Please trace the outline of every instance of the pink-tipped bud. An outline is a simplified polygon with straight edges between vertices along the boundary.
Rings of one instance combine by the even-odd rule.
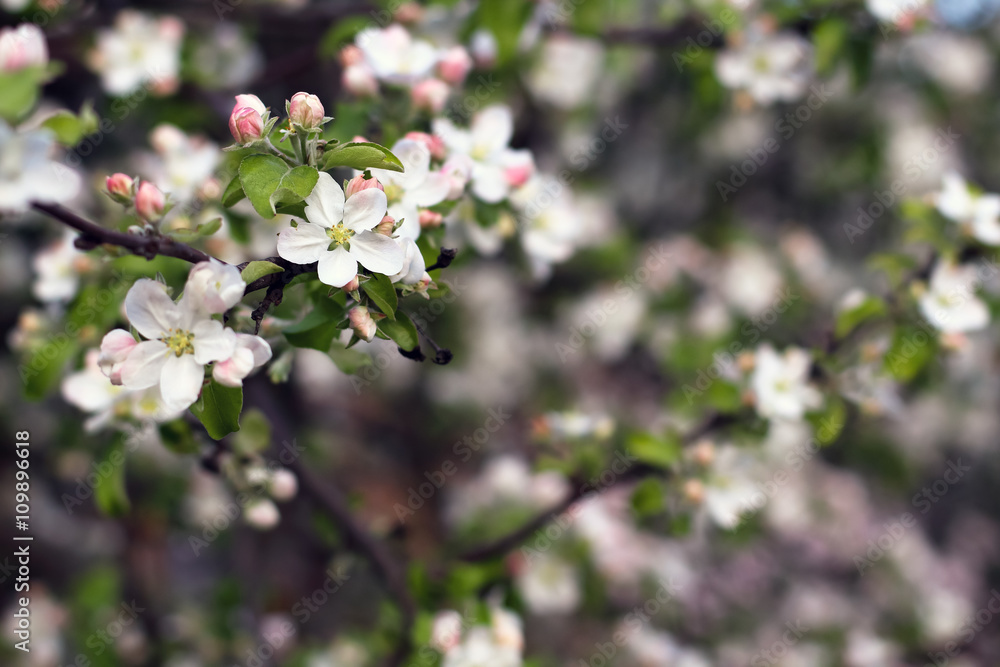
[[[505,179],[511,187],[515,188],[523,185],[535,174],[535,166],[532,154],[528,151],[514,151],[509,154],[504,165],[504,173]]]
[[[260,530],[268,530],[273,528],[280,522],[280,512],[271,500],[266,499],[255,499],[248,502],[244,508],[244,517],[246,522],[251,526]]]
[[[342,66],[346,68],[355,65],[361,64],[364,60],[364,56],[362,50],[358,47],[352,44],[344,47],[339,54],[339,59]]]
[[[467,50],[461,46],[453,46],[443,54],[438,64],[438,73],[441,78],[448,83],[454,85],[460,85],[465,79],[471,69],[473,64],[472,59]]]
[[[306,129],[316,129],[320,127],[324,117],[325,111],[322,104],[317,96],[303,92],[298,92],[291,97],[289,108],[289,117],[292,122]]]
[[[435,160],[444,160],[447,154],[447,150],[443,140],[440,137],[423,132],[415,131],[406,133],[405,138],[421,143],[427,148],[431,156]]]
[[[360,288],[360,278],[357,275],[349,282],[340,288],[344,291],[349,294],[356,291]]]
[[[44,67],[48,61],[48,52],[44,34],[36,25],[29,23],[20,24],[16,29],[8,28],[0,29],[0,72],[11,72],[30,67]]]
[[[161,124],[154,129],[150,135],[150,143],[156,151],[162,154],[171,153],[187,149],[189,145],[189,141],[187,135],[178,128],[169,124]]]
[[[271,497],[279,501],[286,502],[294,498],[297,493],[298,487],[298,483],[295,474],[284,468],[276,470],[271,476],[269,483],[269,489]]]
[[[441,653],[447,653],[456,647],[461,643],[463,631],[463,623],[462,618],[458,612],[451,610],[446,610],[438,613],[433,620],[431,632],[430,645]]]
[[[150,222],[155,222],[161,218],[165,209],[165,198],[162,192],[154,185],[150,182],[144,180],[140,185],[135,198],[135,205],[137,213],[144,219]]]
[[[113,385],[122,386],[121,372],[123,364],[131,352],[138,344],[132,334],[122,329],[115,329],[107,334],[102,341],[98,360],[98,364],[103,374],[110,378]]]
[[[263,123],[261,115],[254,109],[250,107],[237,107],[233,112],[230,118],[229,125],[232,135],[237,143],[244,145],[260,139],[263,131]]]
[[[256,95],[250,94],[235,95],[236,103],[233,110],[234,112],[240,108],[247,107],[254,109],[262,117],[266,112],[266,108],[262,101]]]
[[[352,138],[350,143],[367,143],[369,142],[367,138],[361,135],[356,135]]]
[[[345,188],[345,199],[348,199],[355,194],[364,190],[371,189],[376,189],[384,191],[384,188],[378,180],[374,177],[366,179],[363,174],[359,174],[350,180]]]
[[[394,218],[388,215],[385,215],[380,223],[374,228],[374,232],[391,238],[396,222]]]
[[[369,342],[376,336],[377,326],[367,307],[363,306],[356,306],[350,310],[348,314],[350,323],[352,329],[360,338]]]
[[[393,18],[396,22],[404,24],[413,24],[418,23],[423,19],[424,13],[423,7],[418,2],[406,2],[397,8]]]
[[[426,79],[416,84],[411,90],[411,98],[413,103],[416,108],[425,110],[434,114],[440,113],[443,109],[450,93],[450,88],[446,83],[438,79]]]
[[[370,97],[375,95],[378,90],[378,83],[374,74],[370,67],[364,63],[358,63],[344,68],[341,81],[344,88],[357,97]]]
[[[129,203],[133,197],[133,190],[134,182],[132,178],[123,173],[115,173],[108,177],[106,181],[106,187],[108,192],[114,200],[120,203]]]
[[[443,216],[439,213],[428,210],[421,210],[419,216],[419,221],[421,228],[426,229],[439,227],[443,221]]]

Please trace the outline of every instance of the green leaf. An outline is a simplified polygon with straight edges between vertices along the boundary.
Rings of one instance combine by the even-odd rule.
[[[117,443],[111,448],[103,461],[95,469],[102,472],[97,477],[97,482],[94,488],[95,503],[102,513],[111,516],[121,516],[128,512],[130,505],[125,484],[125,467],[126,457],[121,437]]]
[[[680,444],[675,436],[657,437],[647,432],[638,432],[631,435],[626,442],[626,449],[641,462],[660,467],[669,467],[679,460],[681,452]]]
[[[271,443],[271,425],[263,412],[255,408],[247,411],[243,417],[241,430],[232,438],[233,450],[236,454],[251,455],[263,452]]]
[[[318,179],[318,172],[315,168],[307,166],[299,166],[292,169],[282,177],[278,187],[270,197],[272,205],[276,207],[280,205],[290,205],[301,201],[311,193]]]
[[[332,300],[320,301],[303,320],[285,329],[284,334],[289,343],[297,347],[315,349],[325,353],[329,351],[334,338],[340,329],[339,325],[345,316],[344,308]]]
[[[381,274],[375,274],[368,281],[361,283],[361,288],[386,316],[391,319],[395,319],[395,313],[398,303],[398,298],[394,287],[389,277]]]
[[[835,335],[838,339],[844,337],[866,321],[885,314],[886,310],[885,304],[879,297],[868,296],[858,305],[842,312],[838,315],[835,326]]]
[[[404,167],[400,160],[387,148],[378,144],[358,142],[342,144],[327,152],[323,157],[322,170],[328,170],[337,167],[349,167],[359,170],[376,168],[399,172],[404,172]]]
[[[198,401],[191,407],[191,411],[205,427],[210,437],[218,441],[231,433],[240,431],[240,416],[243,404],[243,391],[241,387],[234,388],[222,386],[214,381],[204,387]]]
[[[414,325],[408,316],[404,313],[399,311],[395,320],[389,319],[383,319],[378,322],[378,329],[383,332],[402,349],[409,351],[414,349],[419,346],[419,341],[417,331]]]
[[[913,326],[901,326],[896,330],[892,343],[884,358],[884,367],[895,378],[903,382],[908,382],[914,379],[929,361],[935,356],[938,345],[937,337],[923,329]]]
[[[816,439],[821,445],[829,445],[837,439],[843,430],[846,422],[847,415],[846,406],[843,400],[836,396],[829,396],[824,410],[807,414],[807,420],[813,425]]]
[[[815,59],[817,72],[822,75],[831,73],[837,63],[839,57],[843,52],[850,34],[850,27],[847,22],[838,17],[824,20],[818,24],[813,32],[813,41],[816,51]]]
[[[253,155],[244,159],[239,165],[239,177],[244,191],[257,213],[267,219],[275,217],[275,212],[271,197],[278,188],[282,179],[289,170],[285,162],[278,157],[267,155]]]
[[[284,270],[281,266],[268,261],[261,260],[250,262],[246,268],[241,273],[242,278],[248,285],[265,276],[281,272]]]
[[[502,65],[512,58],[517,54],[518,42],[524,26],[532,11],[532,3],[522,0],[481,0],[477,14],[477,23],[480,27],[490,31],[496,37],[498,48],[498,62]]]
[[[17,121],[31,111],[37,101],[40,91],[40,84],[45,78],[45,71],[40,68],[28,68],[13,72],[0,74],[0,118],[13,122]]]
[[[51,130],[55,133],[57,141],[65,146],[74,146],[84,137],[84,128],[82,123],[74,114],[67,110],[60,110],[42,122],[42,126]]]
[[[208,222],[199,225],[194,229],[182,229],[171,232],[171,235],[178,238],[183,238],[187,239],[201,237],[208,237],[213,235],[221,229],[222,225],[222,217],[212,219]]]
[[[634,511],[640,518],[652,516],[660,512],[664,507],[664,498],[665,494],[660,481],[656,478],[648,477],[638,484],[632,494],[631,503]]]
[[[226,207],[231,207],[246,197],[240,177],[236,175],[230,182],[226,188],[221,198],[222,204]]]
[[[189,424],[182,419],[177,419],[159,425],[160,438],[165,447],[177,454],[194,454],[199,451],[199,447],[194,438],[192,430]]]

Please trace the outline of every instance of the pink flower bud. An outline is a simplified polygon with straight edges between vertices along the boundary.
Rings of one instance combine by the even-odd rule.
[[[137,213],[144,219],[150,222],[155,222],[161,218],[164,212],[165,206],[165,198],[162,192],[154,185],[150,182],[144,180],[140,185],[135,198],[135,205]]]
[[[268,499],[256,499],[248,502],[244,508],[244,518],[249,525],[260,530],[268,530],[275,527],[280,522],[280,513],[272,501]]]
[[[422,143],[428,150],[432,158],[436,160],[444,160],[447,154],[447,150],[443,140],[440,137],[423,132],[411,131],[406,134],[405,138]]]
[[[414,24],[420,22],[424,15],[424,9],[418,2],[408,2],[399,6],[395,13],[394,17],[395,21],[405,24]]]
[[[348,314],[351,327],[356,334],[361,338],[369,342],[374,338],[377,330],[377,326],[367,307],[363,306],[356,306],[350,310]]]
[[[385,215],[378,225],[374,228],[374,232],[391,238],[394,227],[396,223],[395,219],[388,215]]]
[[[290,500],[295,497],[298,489],[297,477],[289,470],[282,468],[275,471],[271,476],[269,486],[270,495],[276,500],[285,502]]]
[[[345,292],[350,293],[355,291],[360,288],[360,279],[356,274],[355,277],[349,282],[340,288]]]
[[[131,201],[133,194],[134,180],[124,173],[115,173],[107,178],[106,183],[106,187],[109,194],[117,201],[124,203]]]
[[[453,85],[460,85],[465,79],[472,67],[472,59],[466,49],[461,46],[454,46],[447,50],[442,56],[438,64],[438,75],[446,82]]]
[[[266,108],[262,101],[255,95],[249,94],[241,94],[235,96],[236,102],[233,111],[234,112],[240,108],[247,107],[254,109],[262,117],[266,112]]]
[[[350,143],[368,143],[368,139],[365,137],[361,135],[356,135],[352,138]]]
[[[169,124],[161,124],[154,129],[150,136],[150,143],[156,151],[162,154],[170,153],[182,150],[188,147],[188,140],[187,135],[178,128]]]
[[[238,144],[244,144],[250,143],[261,138],[263,129],[263,124],[261,115],[254,109],[250,107],[236,107],[230,118],[229,125],[232,135]]]
[[[25,23],[20,25],[16,29],[8,28],[0,29],[0,72],[11,72],[30,67],[44,67],[48,61],[48,53],[44,35],[40,29],[34,24]]]
[[[495,37],[489,30],[481,29],[475,32],[472,36],[470,44],[470,49],[472,57],[477,67],[481,69],[491,69],[496,63],[498,52],[498,45]]]
[[[425,79],[414,86],[411,90],[411,98],[415,107],[428,111],[435,114],[442,111],[450,93],[450,88],[446,83],[438,79]]]
[[[101,370],[111,381],[113,385],[121,386],[122,382],[122,366],[129,354],[138,344],[130,332],[120,329],[115,329],[107,334],[102,341],[98,360],[98,364]]]
[[[378,90],[378,83],[372,70],[365,63],[359,63],[345,67],[342,73],[342,84],[344,88],[357,97],[369,97],[375,95]]]
[[[298,92],[291,97],[289,109],[289,117],[292,122],[306,129],[316,129],[320,127],[325,114],[324,107],[317,96],[303,92]]]
[[[364,190],[376,188],[384,192],[384,188],[378,180],[374,177],[366,179],[363,174],[359,174],[349,181],[345,189],[345,199],[348,199],[355,194]]]
[[[362,50],[358,47],[352,44],[344,47],[339,54],[339,58],[341,65],[345,68],[355,65],[361,64],[364,60],[364,56]]]
[[[443,221],[443,216],[439,213],[428,210],[421,210],[419,216],[419,221],[421,228],[426,229],[439,227]]]
[[[463,627],[462,619],[458,612],[451,610],[446,610],[438,613],[433,620],[431,632],[430,645],[442,653],[447,653],[461,643]]]

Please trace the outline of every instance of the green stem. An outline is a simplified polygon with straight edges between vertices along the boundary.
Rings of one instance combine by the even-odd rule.
[[[269,138],[268,138],[262,143],[268,151],[274,155],[282,159],[292,167],[299,166],[300,162],[275,147],[271,142]]]

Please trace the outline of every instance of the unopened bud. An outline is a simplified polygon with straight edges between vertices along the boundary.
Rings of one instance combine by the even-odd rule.
[[[123,173],[115,173],[107,178],[106,185],[108,192],[115,201],[125,204],[131,202],[134,195],[133,190],[134,182],[132,178]]]
[[[444,160],[447,154],[447,150],[443,140],[439,136],[417,131],[411,131],[406,134],[404,138],[423,144],[428,150],[432,158],[439,161]]]
[[[350,180],[345,188],[345,199],[348,199],[355,194],[364,190],[376,188],[384,192],[384,188],[379,181],[375,177],[365,178],[363,174],[359,174]]]
[[[359,63],[345,67],[342,73],[342,84],[344,88],[357,97],[369,97],[375,95],[378,90],[378,83],[372,70],[364,63]]]
[[[162,192],[153,184],[147,181],[143,181],[140,185],[135,198],[135,205],[137,213],[145,220],[151,222],[157,221],[162,217],[165,207],[165,198]]]
[[[460,85],[465,79],[472,67],[472,59],[467,50],[461,46],[454,46],[447,50],[442,56],[438,64],[438,72],[440,77],[449,84],[456,85]]]
[[[343,47],[339,54],[339,59],[342,66],[346,68],[350,66],[359,64],[364,61],[364,56],[362,50],[354,44]]]
[[[443,221],[443,216],[439,213],[428,210],[421,210],[419,216],[419,221],[421,228],[426,229],[439,227]]]
[[[233,112],[230,118],[229,125],[232,136],[237,143],[244,145],[260,139],[263,131],[263,123],[261,115],[254,109],[250,107],[237,107]]]
[[[712,464],[715,458],[715,447],[713,442],[706,438],[695,443],[692,449],[692,459],[699,465],[707,467]]]
[[[386,215],[378,225],[374,228],[374,232],[391,238],[396,223],[395,219],[388,215]]]
[[[462,618],[458,612],[451,610],[447,610],[438,613],[433,619],[430,643],[432,647],[442,653],[446,653],[460,644],[462,636]]]
[[[298,92],[291,97],[289,108],[289,117],[291,121],[305,129],[316,129],[321,126],[325,112],[324,107],[317,96],[303,92]]]
[[[416,108],[425,110],[431,113],[440,113],[443,109],[450,93],[450,88],[446,83],[438,79],[426,79],[416,84],[411,90],[411,96],[413,104]]]
[[[271,477],[269,487],[270,495],[276,500],[286,502],[294,498],[298,490],[298,483],[295,474],[286,469],[282,468],[275,471]]]
[[[690,502],[694,504],[700,504],[704,501],[705,493],[704,485],[700,480],[694,479],[689,479],[684,483],[683,490],[684,497]]]
[[[356,291],[360,288],[360,279],[356,274],[355,277],[341,288],[344,292],[349,294]]]
[[[351,327],[354,332],[361,338],[369,342],[374,338],[377,330],[377,326],[367,307],[363,306],[356,306],[350,310],[348,314]]]
[[[268,530],[276,526],[280,520],[280,512],[273,502],[269,499],[256,499],[247,503],[244,509],[244,516],[247,523],[253,527],[262,530]]]
[[[738,356],[737,361],[738,368],[745,373],[752,371],[755,366],[755,358],[753,352],[743,352]]]
[[[404,24],[412,24],[420,22],[425,14],[423,8],[418,2],[405,2],[395,11],[394,18],[396,22]]]

